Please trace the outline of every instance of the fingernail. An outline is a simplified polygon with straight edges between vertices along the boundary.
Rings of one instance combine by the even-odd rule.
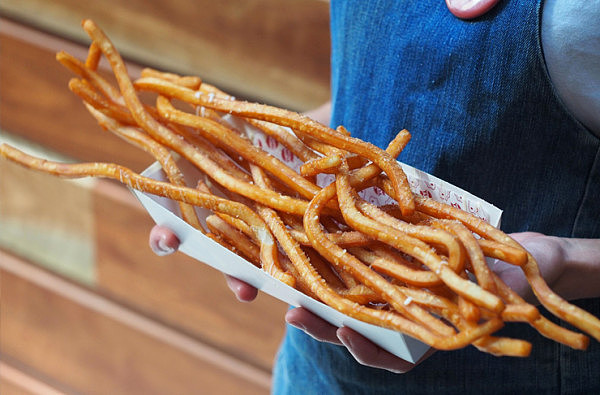
[[[247,302],[242,295],[243,290],[245,289],[243,284],[236,283],[231,286],[230,287],[234,293],[238,301],[243,302]]]
[[[154,253],[159,256],[163,256],[171,254],[175,252],[174,248],[168,245],[166,236],[162,236],[158,239],[157,243],[152,245]]]

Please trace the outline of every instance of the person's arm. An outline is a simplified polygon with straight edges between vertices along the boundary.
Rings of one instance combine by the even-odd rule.
[[[314,120],[328,126],[330,122],[331,118],[331,102],[329,101],[312,110],[304,112],[304,116],[305,115]]]
[[[600,297],[600,239],[583,239],[554,237],[532,232],[511,234],[513,238],[527,249],[536,259],[545,280],[554,291],[565,299],[571,300]],[[509,285],[527,300],[533,303],[537,303],[521,269],[512,265],[499,262],[492,269]]]

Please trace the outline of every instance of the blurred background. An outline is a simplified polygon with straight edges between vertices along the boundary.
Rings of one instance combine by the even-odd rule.
[[[251,304],[240,304],[227,288],[220,273],[179,253],[163,259],[155,256],[146,244],[152,222],[131,193],[119,184],[101,180],[68,181],[27,171],[0,160],[0,393],[179,394],[213,393],[268,394],[273,360],[284,330],[283,315],[287,306],[264,294]],[[129,1],[29,0],[1,0],[0,5],[0,139],[47,158],[69,161],[105,161],[119,163],[141,172],[153,159],[100,129],[66,85],[72,75],[55,61],[55,53],[62,49],[84,60],[90,42],[80,25],[82,18],[93,18],[109,36],[127,61],[132,78],[145,66],[199,77],[237,96],[300,111],[314,108],[329,98],[329,42],[328,1],[318,0],[133,0]],[[100,67],[109,75],[105,61]]]

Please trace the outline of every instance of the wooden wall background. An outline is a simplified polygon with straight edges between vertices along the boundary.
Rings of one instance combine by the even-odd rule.
[[[272,362],[284,330],[283,316],[287,306],[264,294],[251,304],[239,304],[226,286],[220,273],[179,253],[166,258],[156,257],[146,245],[152,221],[127,189],[108,181],[73,182],[36,174],[0,160],[0,394],[43,393],[182,393],[269,393]],[[50,157],[90,161],[114,161],[141,171],[153,160],[100,129],[65,85],[71,76],[54,59],[55,52],[62,49],[84,58],[88,41],[80,27],[82,18],[92,18],[107,32],[127,60],[130,72],[135,76],[144,65],[186,74],[195,74],[239,96],[303,111],[327,100],[329,71],[328,2],[317,0],[228,0],[224,1],[142,0],[123,2],[112,0],[85,2],[73,0],[1,0],[0,9],[0,140],[9,140]]]

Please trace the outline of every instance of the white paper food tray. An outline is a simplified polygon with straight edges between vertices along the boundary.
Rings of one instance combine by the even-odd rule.
[[[357,331],[381,347],[401,358],[410,362],[416,362],[430,347],[421,342],[398,332],[368,324],[347,316],[328,306],[280,282],[249,262],[210,239],[180,219],[178,205],[169,199],[133,191],[136,196],[157,224],[167,227],[174,231],[181,243],[179,250],[193,258],[211,266],[222,272],[240,279],[252,285],[262,291],[292,306],[302,306],[336,326],[347,326]],[[489,222],[495,226],[499,226],[501,210],[463,190],[432,176],[406,165],[402,164],[413,192],[444,202],[468,211]],[[228,116],[229,120],[239,129],[246,129],[254,144],[261,147],[297,170],[302,163],[275,140],[262,134],[250,126]],[[382,205],[392,200],[375,187],[361,192],[361,196],[372,203]],[[196,185],[200,173],[191,166],[183,163],[182,170],[189,185]],[[143,172],[143,176],[166,181],[159,164],[155,163]],[[201,221],[211,213],[207,210],[197,209]],[[323,185],[331,181],[332,177],[324,176],[319,180],[319,184]]]

